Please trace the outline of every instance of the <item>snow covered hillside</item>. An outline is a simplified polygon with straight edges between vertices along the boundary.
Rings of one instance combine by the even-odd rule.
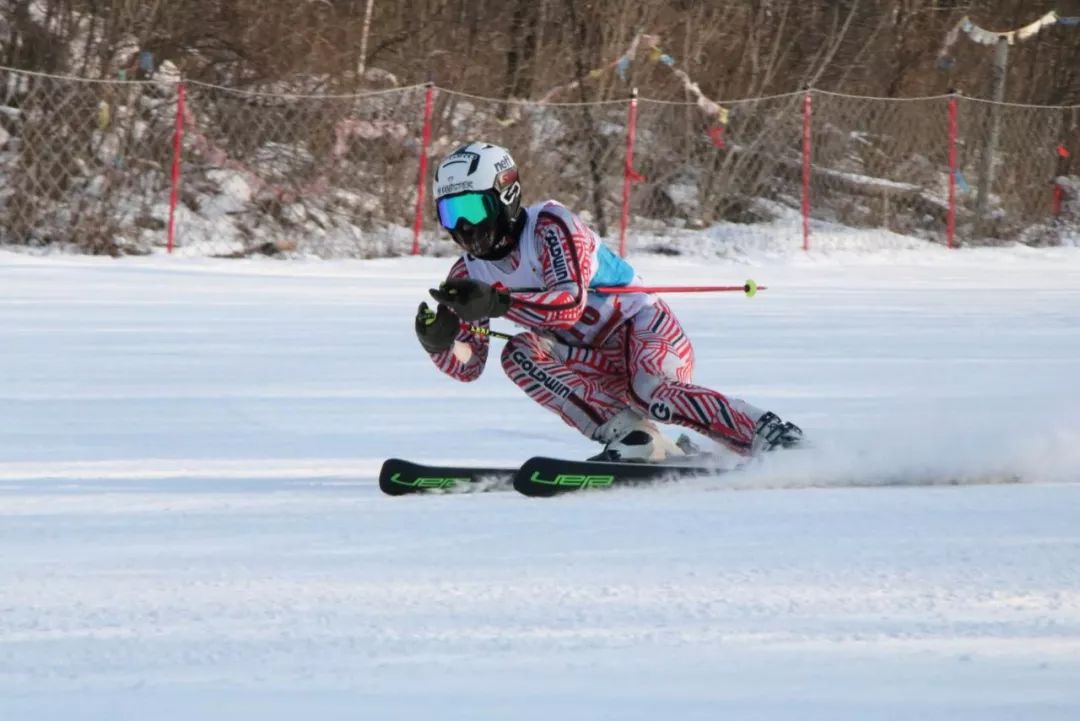
[[[390,498],[379,495],[374,476],[386,456],[503,464],[535,454],[582,456],[594,447],[519,393],[494,362],[475,384],[457,384],[437,373],[412,336],[415,306],[447,271],[449,259],[318,262],[144,258],[33,257],[0,252],[0,719],[698,719],[1076,719],[1080,712],[1080,248],[910,251],[899,245],[879,252],[724,258],[631,257],[648,281],[667,284],[756,280],[770,289],[751,299],[730,295],[668,297],[696,344],[698,381],[775,411],[803,426],[816,448],[769,457],[745,473],[688,483],[538,501],[510,494]]]

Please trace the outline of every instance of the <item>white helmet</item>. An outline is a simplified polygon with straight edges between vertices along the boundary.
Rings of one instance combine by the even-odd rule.
[[[504,256],[515,246],[517,230],[515,225],[519,215],[521,192],[516,165],[506,149],[492,144],[473,142],[459,148],[444,159],[437,167],[434,179],[434,198],[440,223],[451,235],[457,244],[473,256],[483,259],[496,259]]]

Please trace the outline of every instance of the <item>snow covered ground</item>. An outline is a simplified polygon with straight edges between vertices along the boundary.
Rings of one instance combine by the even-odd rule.
[[[379,495],[374,475],[384,456],[509,464],[536,453],[583,455],[593,447],[518,393],[494,363],[477,384],[457,384],[437,374],[412,337],[414,307],[450,265],[446,259],[310,262],[34,257],[0,252],[0,719],[859,719],[1074,719],[1080,717],[1080,307],[1080,249],[892,250],[730,258],[633,258],[652,283],[739,282],[749,276],[770,288],[757,296],[668,296],[696,344],[699,380],[800,422],[816,450],[771,457],[744,474],[678,485],[537,501],[506,493],[390,499]]]

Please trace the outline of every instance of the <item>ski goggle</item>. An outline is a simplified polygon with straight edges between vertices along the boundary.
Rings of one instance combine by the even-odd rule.
[[[440,222],[443,227],[449,230],[455,229],[460,221],[464,220],[473,225],[479,225],[494,215],[494,209],[489,206],[490,201],[485,193],[477,192],[471,192],[442,198],[437,201],[437,206]]]

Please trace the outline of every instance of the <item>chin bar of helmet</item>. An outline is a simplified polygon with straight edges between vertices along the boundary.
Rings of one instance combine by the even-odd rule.
[[[743,285],[733,286],[612,286],[590,287],[587,292],[602,294],[655,293],[683,293],[706,292],[742,292],[748,297],[753,297],[759,290],[766,290],[768,286],[760,286],[753,280],[749,278]],[[510,293],[526,293],[545,292],[547,288],[512,288]]]

